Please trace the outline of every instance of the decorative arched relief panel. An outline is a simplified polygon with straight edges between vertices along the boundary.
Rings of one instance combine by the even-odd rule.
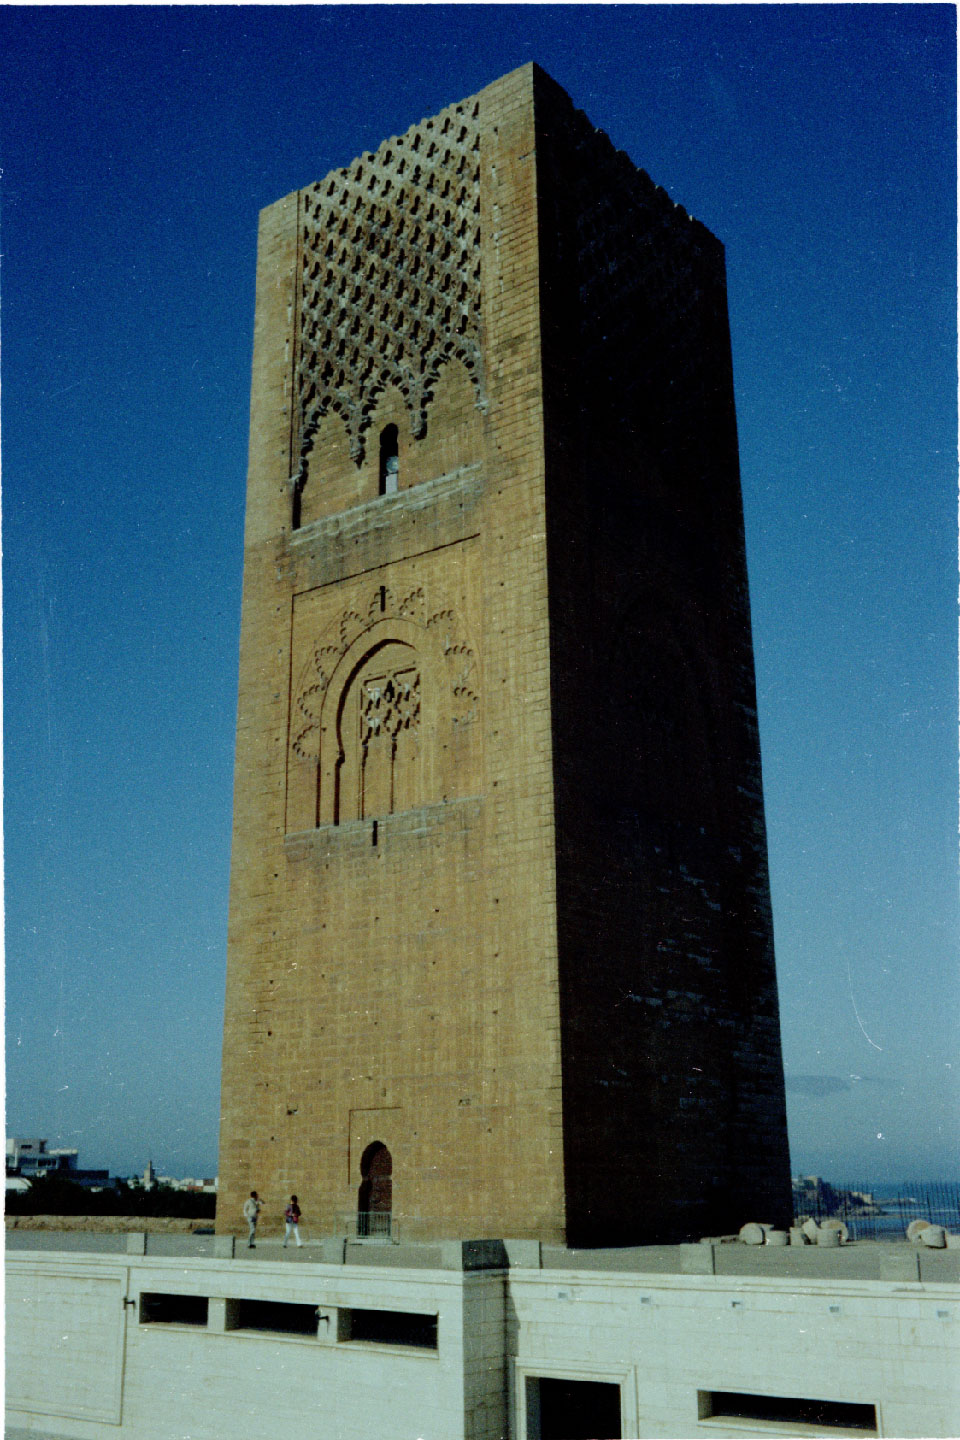
[[[332,409],[320,423],[314,438],[313,454],[314,462],[309,477],[305,474],[294,490],[292,523],[294,530],[307,525],[324,515],[359,503],[365,498],[360,479],[350,458],[350,439],[344,419],[338,411]],[[315,477],[326,478],[327,484],[323,487]]]
[[[477,462],[483,457],[483,416],[474,403],[473,389],[467,369],[457,357],[447,357],[440,360],[428,378],[427,389],[429,404],[425,432],[417,444],[419,473],[424,477],[440,475]]]
[[[314,646],[295,683],[288,776],[288,830],[298,830],[381,816],[473,792],[476,765],[464,762],[464,746],[454,743],[457,730],[475,729],[478,701],[474,654],[451,608],[428,612],[421,588],[398,600],[385,585],[372,591],[365,613],[347,608]]]

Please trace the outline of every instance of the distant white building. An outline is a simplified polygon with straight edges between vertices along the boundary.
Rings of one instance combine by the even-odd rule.
[[[92,1188],[110,1184],[110,1175],[107,1169],[97,1170],[81,1169],[78,1165],[78,1148],[50,1147],[46,1138],[32,1138],[6,1137],[6,1172],[8,1189],[25,1189],[36,1178],[56,1174],[75,1183]],[[8,1182],[13,1179],[25,1181],[25,1185],[12,1185]]]
[[[218,1177],[205,1178],[185,1177],[177,1177],[156,1173],[151,1161],[149,1161],[142,1177],[142,1185],[147,1189],[163,1186],[174,1190],[201,1193],[217,1193]]]
[[[47,1139],[6,1137],[6,1174],[29,1178],[53,1172],[68,1174],[78,1169],[78,1150],[66,1148],[49,1148]]]

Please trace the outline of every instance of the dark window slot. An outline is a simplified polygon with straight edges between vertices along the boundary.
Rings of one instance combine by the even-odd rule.
[[[228,1310],[228,1328],[232,1330],[246,1329],[288,1334],[316,1335],[318,1327],[317,1309],[314,1305],[245,1299],[231,1301]]]
[[[342,1341],[360,1341],[427,1349],[438,1349],[438,1316],[405,1312],[356,1309],[340,1309],[338,1323],[338,1339]]]
[[[160,1293],[140,1293],[139,1323],[176,1324],[206,1327],[208,1319],[208,1298],[202,1296]]]
[[[741,1419],[794,1425],[801,1424],[827,1429],[857,1430],[867,1434],[877,1434],[876,1408],[873,1404],[758,1395],[738,1392],[699,1392],[699,1419],[720,1418]]]

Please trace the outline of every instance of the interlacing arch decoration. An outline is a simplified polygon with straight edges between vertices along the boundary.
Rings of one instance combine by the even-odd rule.
[[[461,360],[472,380],[480,409],[486,405],[480,338],[480,136],[477,103],[451,107],[302,192],[300,336],[297,381],[300,418],[300,476],[305,474],[308,455],[321,420],[333,410],[346,422],[352,459],[361,464],[378,398],[387,387],[396,387],[405,398],[414,439],[425,433],[427,409],[440,367],[450,357]]]
[[[429,610],[421,587],[398,599],[387,586],[374,589],[365,613],[347,608],[314,647],[296,683],[291,744],[296,763],[314,766],[317,778],[317,824],[388,814],[426,802],[421,733],[425,710],[434,726],[443,718],[454,728],[475,717],[477,702],[475,652],[462,636],[453,609]]]

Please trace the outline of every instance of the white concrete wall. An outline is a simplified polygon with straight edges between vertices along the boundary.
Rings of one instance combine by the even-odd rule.
[[[115,1427],[120,1420],[123,1367],[125,1268],[100,1258],[94,1266],[82,1260],[42,1265],[6,1262],[6,1412],[23,1411],[38,1416],[70,1418]],[[88,1424],[75,1433],[95,1433]]]
[[[698,1420],[697,1391],[722,1391],[876,1404],[880,1434],[902,1438],[960,1436],[958,1328],[960,1287],[952,1285],[894,1284],[886,1281],[806,1282],[681,1275],[599,1275],[591,1272],[513,1271],[509,1282],[517,1329],[513,1387],[518,1400],[515,1440],[535,1440],[522,1401],[527,1376],[560,1376],[620,1382],[624,1435],[650,1437],[831,1434],[840,1432],[757,1422],[737,1428],[730,1420]]]
[[[99,1440],[275,1440],[455,1440],[465,1432],[462,1282],[459,1272],[402,1272],[364,1267],[158,1259],[117,1266],[116,1257],[31,1255],[28,1251],[7,1256],[7,1423],[10,1427]],[[153,1291],[305,1303],[335,1310],[340,1305],[438,1314],[437,1351],[373,1344],[327,1342],[325,1325],[319,1338],[217,1330],[217,1307],[212,1306],[209,1328],[139,1323],[137,1305],[123,1309],[122,1299]],[[118,1358],[125,1340],[121,1404]]]
[[[839,1435],[835,1429],[698,1419],[697,1391],[726,1391],[876,1404],[881,1436],[960,1436],[957,1345],[960,1285],[896,1281],[835,1281],[525,1269],[469,1272],[313,1263],[12,1251],[7,1254],[7,1423],[10,1431],[88,1440],[467,1440],[538,1440],[524,1403],[527,1377],[551,1376],[612,1382],[620,1386],[624,1437],[713,1437],[744,1435]],[[438,1315],[437,1351],[336,1340],[336,1311],[341,1307],[404,1311]],[[223,1330],[228,1299],[278,1300],[321,1307],[332,1316],[317,1338]],[[139,1321],[139,1295],[155,1291],[210,1296],[208,1327],[148,1324]]]

